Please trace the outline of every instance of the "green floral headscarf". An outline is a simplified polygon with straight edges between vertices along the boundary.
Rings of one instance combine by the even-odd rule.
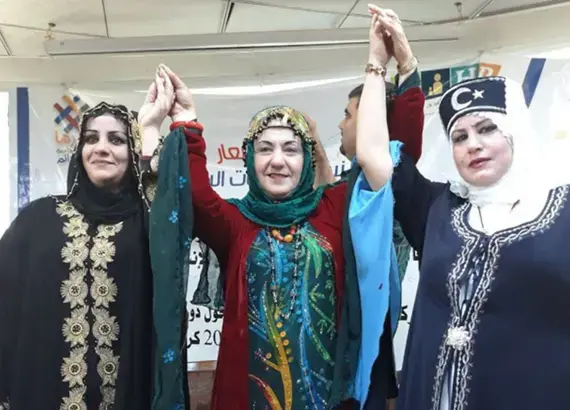
[[[313,188],[315,177],[315,143],[310,134],[308,124],[302,113],[286,106],[276,106],[263,109],[254,116],[250,123],[248,134],[244,140],[243,146],[249,189],[248,194],[242,199],[230,199],[229,202],[235,204],[245,217],[258,224],[271,227],[284,228],[300,222],[307,218],[316,208],[322,196],[324,187]],[[255,174],[254,157],[254,142],[264,130],[273,127],[283,127],[291,129],[301,140],[303,144],[304,158],[303,169],[299,183],[287,199],[277,202],[273,200],[263,191]]]

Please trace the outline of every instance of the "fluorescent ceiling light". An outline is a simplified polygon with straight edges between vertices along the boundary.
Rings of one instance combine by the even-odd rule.
[[[368,29],[346,29],[340,30],[330,29],[328,30],[314,30],[246,33],[160,36],[147,37],[105,38],[58,40],[47,40],[44,44],[47,55],[53,56],[64,55],[68,56],[73,55],[108,54],[195,51],[235,51],[257,49],[267,49],[346,46],[355,45],[364,45],[368,43]],[[459,40],[457,38],[437,38],[433,39],[409,40],[413,42],[443,42]]]
[[[354,76],[343,78],[322,80],[308,81],[277,84],[265,85],[247,86],[222,87],[193,89],[192,93],[196,95],[211,95],[230,96],[253,95],[259,95],[268,94],[304,88],[308,88],[354,80],[361,78],[363,76]]]

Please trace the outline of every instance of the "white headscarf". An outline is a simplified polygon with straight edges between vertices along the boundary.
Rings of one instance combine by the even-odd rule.
[[[446,168],[452,172],[446,177],[450,183],[450,190],[455,194],[470,201],[474,205],[481,206],[492,204],[512,204],[530,195],[536,195],[538,191],[543,192],[563,184],[550,169],[543,139],[543,145],[532,127],[530,110],[528,110],[521,85],[510,79],[494,77],[488,77],[468,81],[467,85],[471,84],[473,90],[478,85],[483,85],[487,81],[496,83],[505,81],[505,102],[506,110],[495,109],[494,105],[468,106],[456,111],[450,121],[446,123],[443,114],[442,119],[447,130],[448,146],[448,154],[453,165]],[[475,115],[490,119],[509,140],[513,149],[513,159],[510,168],[500,180],[490,186],[482,187],[473,186],[467,182],[459,175],[453,159],[453,149],[450,136],[455,128],[457,119],[466,114]],[[442,105],[447,97],[449,109],[449,102],[461,87],[465,87],[466,83],[461,83],[447,91],[442,98]],[[442,109],[440,105],[440,116]]]

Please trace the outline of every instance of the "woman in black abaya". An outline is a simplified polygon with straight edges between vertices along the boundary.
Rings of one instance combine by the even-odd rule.
[[[70,165],[68,176],[68,195],[60,197],[47,197],[34,201],[20,213],[0,241],[0,409],[21,410],[53,409],[70,410],[149,410],[151,406],[153,361],[152,282],[148,240],[148,203],[143,193],[139,161],[141,144],[134,116],[124,107],[101,103],[84,114],[78,147]]]

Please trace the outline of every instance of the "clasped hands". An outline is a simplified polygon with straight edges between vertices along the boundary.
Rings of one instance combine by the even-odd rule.
[[[138,118],[139,124],[146,130],[150,129],[159,131],[162,124],[168,115],[170,116],[173,122],[186,121],[192,121],[196,119],[196,112],[194,100],[191,91],[181,79],[169,68],[165,65],[161,64],[157,69],[154,80],[149,87],[145,100],[139,111]]]
[[[143,130],[143,155],[150,155],[156,146],[160,135],[160,128],[167,116],[170,116],[173,122],[180,122],[193,121],[197,119],[195,103],[191,91],[178,75],[165,65],[161,64],[157,69],[154,80],[149,87],[147,93],[145,100],[139,111],[138,117],[138,121]],[[316,129],[316,123],[305,114],[313,138],[319,142],[318,135]]]
[[[167,116],[170,116],[173,122],[183,122],[196,120],[196,112],[195,105],[191,91],[179,77],[171,69],[161,63],[157,69],[154,80],[149,87],[143,104],[139,111],[138,118],[138,122],[142,129],[142,156],[151,156],[159,143],[160,137],[160,128]]]
[[[403,28],[401,20],[393,10],[388,9],[384,9],[372,4],[368,4],[368,10],[371,17],[371,25],[369,33],[369,62],[384,67],[388,64],[389,60],[394,57],[400,67],[406,66],[413,58],[413,54],[410,45]]]

